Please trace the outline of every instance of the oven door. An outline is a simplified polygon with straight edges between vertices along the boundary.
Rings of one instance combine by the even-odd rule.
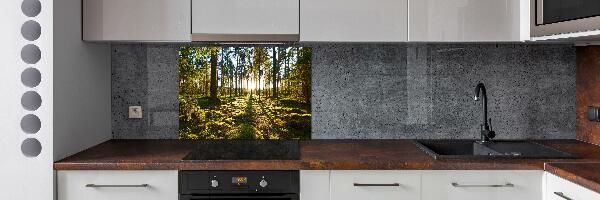
[[[535,37],[578,32],[588,31],[600,29],[600,0],[533,0],[531,5],[532,26],[531,35]]]
[[[198,195],[180,195],[180,199],[178,200],[207,200],[211,199],[220,200],[246,200],[244,199],[259,200],[299,200],[299,198],[297,194],[293,194],[271,195],[249,195],[237,194],[235,195],[224,195],[212,196],[204,195],[206,196]]]

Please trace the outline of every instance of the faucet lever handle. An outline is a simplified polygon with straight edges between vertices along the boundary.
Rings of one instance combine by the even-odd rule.
[[[488,134],[490,134],[487,136],[491,139],[493,139],[496,135],[494,130],[493,132],[493,129],[491,121],[492,121],[490,117],[489,120],[489,126],[490,130]]]

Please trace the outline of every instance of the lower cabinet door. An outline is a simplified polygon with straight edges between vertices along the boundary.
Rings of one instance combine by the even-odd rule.
[[[330,200],[330,170],[300,170],[300,200]]]
[[[546,172],[546,189],[544,193],[544,200],[600,200],[600,194],[595,192],[576,184],[564,179],[552,174]]]
[[[333,170],[331,172],[330,189],[331,200],[420,200],[420,182],[421,172],[417,171],[387,171],[379,170],[375,171],[361,170]]]
[[[422,200],[542,200],[542,189],[543,171],[526,170],[476,170],[462,171],[448,170],[438,171],[428,170],[423,172],[422,181]]]
[[[156,171],[152,170],[134,171],[124,171],[116,170],[112,171],[84,170],[75,170],[71,171],[57,171],[57,190],[58,200],[178,200],[178,175],[177,171]]]

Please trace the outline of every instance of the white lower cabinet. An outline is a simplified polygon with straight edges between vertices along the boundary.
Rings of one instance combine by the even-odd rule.
[[[300,175],[300,200],[509,200],[600,200],[600,194],[549,173],[533,170],[301,170]],[[58,200],[178,200],[178,172],[174,170],[144,170],[134,171],[112,170],[66,170],[57,172],[57,194]]]
[[[466,171],[446,170],[436,171],[430,170],[422,171],[422,200],[519,200],[542,200],[542,187],[543,171],[495,170],[464,170]]]
[[[331,200],[416,200],[420,200],[420,178],[421,176],[419,171],[400,171],[396,170],[388,171],[379,170],[375,171],[363,170],[354,170],[350,171],[340,170],[331,171],[330,179]]]
[[[71,171],[57,171],[57,190],[58,200],[178,200],[178,172],[173,170],[163,171],[146,170],[140,171],[126,171],[116,170],[112,171],[84,170],[75,170]]]
[[[546,172],[546,188],[544,192],[544,200],[600,200],[600,194],[595,192],[576,184],[552,174]]]
[[[300,173],[300,200],[330,200],[330,170],[301,170]]]

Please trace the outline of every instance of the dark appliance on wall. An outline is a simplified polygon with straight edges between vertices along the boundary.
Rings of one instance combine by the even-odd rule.
[[[532,0],[531,11],[532,22],[531,35],[535,37],[555,35],[558,34],[582,32],[600,29],[600,1],[596,0]]]
[[[299,200],[299,171],[179,171],[179,200],[206,200],[210,199],[223,200],[243,200],[247,199],[260,200]]]

